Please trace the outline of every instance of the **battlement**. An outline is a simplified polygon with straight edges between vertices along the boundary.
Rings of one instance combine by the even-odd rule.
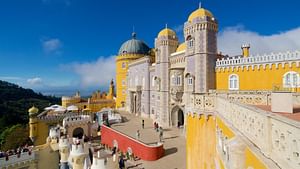
[[[17,155],[13,155],[1,158],[0,159],[0,168],[2,168],[7,167],[11,165],[15,165],[19,163],[25,164],[27,162],[31,162],[31,161],[35,160],[35,153],[33,152],[24,152],[22,153],[21,153]]]
[[[77,123],[85,123],[92,122],[91,117],[88,115],[80,115],[76,116],[66,117],[63,119],[63,126],[70,125]]]
[[[265,64],[277,62],[282,62],[299,60],[300,58],[300,51],[288,52],[290,51],[282,53],[281,52],[279,53],[274,54],[274,53],[269,54],[259,55],[254,56],[252,55],[248,57],[244,57],[240,56],[236,58],[227,58],[217,59],[216,64],[216,68],[223,67],[235,66],[246,65],[261,64]]]
[[[244,48],[250,48],[250,44],[242,44],[241,46],[242,50]]]

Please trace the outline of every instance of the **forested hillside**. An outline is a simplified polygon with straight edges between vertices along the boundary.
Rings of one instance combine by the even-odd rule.
[[[40,112],[46,107],[52,104],[60,104],[60,98],[49,96],[45,96],[40,93],[36,93],[30,89],[25,89],[17,85],[7,82],[0,80],[0,137],[3,131],[15,125],[20,124],[23,126],[28,123],[28,109],[33,105],[39,108]],[[4,139],[6,138],[1,138]]]

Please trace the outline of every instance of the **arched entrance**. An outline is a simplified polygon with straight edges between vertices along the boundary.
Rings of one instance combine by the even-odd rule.
[[[172,110],[171,115],[172,126],[175,127],[173,126],[179,127],[184,125],[184,115],[183,111],[179,106],[175,106]]]
[[[73,131],[73,137],[77,138],[82,139],[84,132],[83,128],[79,127],[77,129],[76,127]]]

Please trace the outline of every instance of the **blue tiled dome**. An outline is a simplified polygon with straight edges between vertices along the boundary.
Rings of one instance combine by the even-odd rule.
[[[132,39],[128,40],[129,41],[124,42],[119,50],[119,55],[126,54],[148,54],[148,53],[150,49],[143,41],[136,39],[136,35],[134,32],[132,35]]]

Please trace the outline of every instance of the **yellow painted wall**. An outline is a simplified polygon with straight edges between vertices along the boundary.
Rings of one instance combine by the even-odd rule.
[[[38,169],[59,169],[59,152],[57,151],[53,151],[50,146],[49,143],[46,143],[46,144],[39,146],[34,149],[36,149],[35,153],[36,151],[38,158]]]
[[[217,90],[228,90],[229,85],[228,80],[230,75],[233,74],[237,74],[239,77],[239,90],[271,90],[273,89],[273,85],[278,85],[282,86],[283,81],[283,77],[286,72],[292,71],[299,72],[300,74],[300,67],[296,68],[296,63],[292,63],[292,67],[290,68],[288,63],[285,64],[284,68],[282,68],[282,64],[280,62],[277,69],[275,64],[272,64],[271,70],[267,64],[265,70],[261,64],[259,70],[257,65],[254,69],[253,71],[251,66],[249,66],[249,70],[248,71],[245,67],[243,71],[242,68],[234,69],[234,71],[230,68],[225,69],[225,71],[220,70],[217,70],[216,75]],[[300,92],[300,88],[298,88],[297,91]]]
[[[214,118],[210,115],[206,121],[204,114],[203,116],[202,114],[200,118],[196,116],[195,117],[189,116],[187,118],[187,140],[186,144],[187,162],[187,169],[214,169],[215,167],[216,148],[216,124]]]
[[[127,81],[127,77],[128,65],[130,62],[139,58],[143,57],[143,55],[135,54],[128,54],[124,55],[121,55],[117,56],[116,61],[116,98],[116,107],[118,108],[122,107],[122,102],[126,102]],[[126,64],[125,68],[122,68],[122,64],[124,63]],[[122,82],[124,79],[125,83],[123,86]],[[122,92],[124,89],[125,93]]]
[[[256,154],[253,154],[249,148],[246,148],[245,151],[245,159],[246,157],[245,164],[245,168],[247,169],[248,167],[252,167],[254,169],[267,169],[267,167],[254,155]]]
[[[221,131],[222,131],[223,135],[227,136],[228,139],[230,139],[234,137],[235,135],[231,129],[227,126],[226,126],[222,120],[218,117],[216,117],[216,121],[217,125]]]

